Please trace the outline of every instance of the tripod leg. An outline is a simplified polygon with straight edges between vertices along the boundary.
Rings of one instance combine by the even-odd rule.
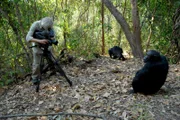
[[[40,85],[40,81],[39,81],[36,86],[36,92],[39,92]]]
[[[58,63],[54,63],[54,65],[57,71],[66,79],[70,86],[72,86],[72,83],[66,75],[65,73]]]
[[[54,66],[57,72],[58,72],[66,79],[70,86],[72,86],[72,81],[70,81],[68,77],[66,75],[64,71],[61,67],[60,64],[58,64],[57,60],[55,58],[50,51],[48,58],[49,60],[49,62],[53,63]]]

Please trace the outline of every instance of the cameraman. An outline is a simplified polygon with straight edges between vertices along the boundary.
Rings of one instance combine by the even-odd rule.
[[[33,53],[33,57],[32,74],[32,80],[33,84],[38,84],[40,82],[39,78],[41,73],[40,72],[40,65],[41,57],[43,53],[43,51],[38,47],[40,43],[41,44],[48,44],[48,40],[46,39],[38,39],[33,37],[34,32],[38,30],[40,31],[44,30],[42,31],[47,31],[47,32],[51,30],[52,28],[53,30],[53,19],[49,17],[45,17],[38,21],[36,21],[32,24],[26,37],[26,41],[29,42],[31,42],[33,47],[32,46]],[[47,49],[51,51],[51,46]]]

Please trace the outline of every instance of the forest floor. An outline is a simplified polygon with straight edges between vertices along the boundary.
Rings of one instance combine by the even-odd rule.
[[[103,120],[116,120],[120,119],[125,120],[180,120],[180,65],[170,65],[170,67],[168,75],[167,80],[159,92],[154,95],[130,94],[128,90],[131,90],[131,83],[134,76],[137,70],[138,70],[143,66],[143,62],[137,59],[129,59],[125,61],[115,60],[108,57],[103,56],[103,57],[95,59],[90,62],[86,62],[77,60],[72,63],[67,65],[63,65],[63,69],[64,69],[67,75],[73,82],[73,86],[69,88],[69,86],[65,79],[61,77],[57,74],[50,77],[48,77],[49,71],[47,74],[43,75],[43,79],[41,83],[39,93],[36,93],[34,88],[28,77],[23,81],[11,86],[0,89],[0,117],[3,115],[30,114],[33,116],[25,117],[21,117],[23,116],[9,118],[3,120]],[[50,113],[61,113],[66,115],[61,115],[44,116]],[[68,115],[68,113],[81,113],[74,115]],[[40,114],[43,114],[43,116],[36,116]],[[89,115],[95,115],[93,117]]]

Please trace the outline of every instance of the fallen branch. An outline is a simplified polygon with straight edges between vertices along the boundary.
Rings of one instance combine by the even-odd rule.
[[[17,117],[24,117],[39,116],[47,116],[62,115],[70,115],[73,116],[71,115],[78,116],[83,116],[90,117],[99,118],[105,120],[107,119],[103,116],[96,115],[92,114],[88,114],[76,113],[69,113],[59,112],[61,113],[57,113],[43,114],[20,114],[10,115],[0,116],[0,119],[3,119]]]

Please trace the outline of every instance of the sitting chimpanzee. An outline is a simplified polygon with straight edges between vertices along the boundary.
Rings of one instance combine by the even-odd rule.
[[[144,62],[145,64],[143,68],[138,71],[137,72],[133,80],[132,85],[134,91],[132,92],[137,93],[137,92],[142,93],[146,95],[151,94],[153,94],[159,91],[159,90],[163,85],[165,82],[168,72],[169,66],[165,56],[161,55],[160,54],[160,53],[154,50],[149,50],[151,51],[148,51],[146,56],[144,58]]]
[[[124,62],[125,59],[123,55],[122,56],[123,51],[122,48],[118,47],[119,46],[115,46],[113,47],[108,50],[109,56],[113,59],[119,58],[118,59],[120,60],[121,58]]]

